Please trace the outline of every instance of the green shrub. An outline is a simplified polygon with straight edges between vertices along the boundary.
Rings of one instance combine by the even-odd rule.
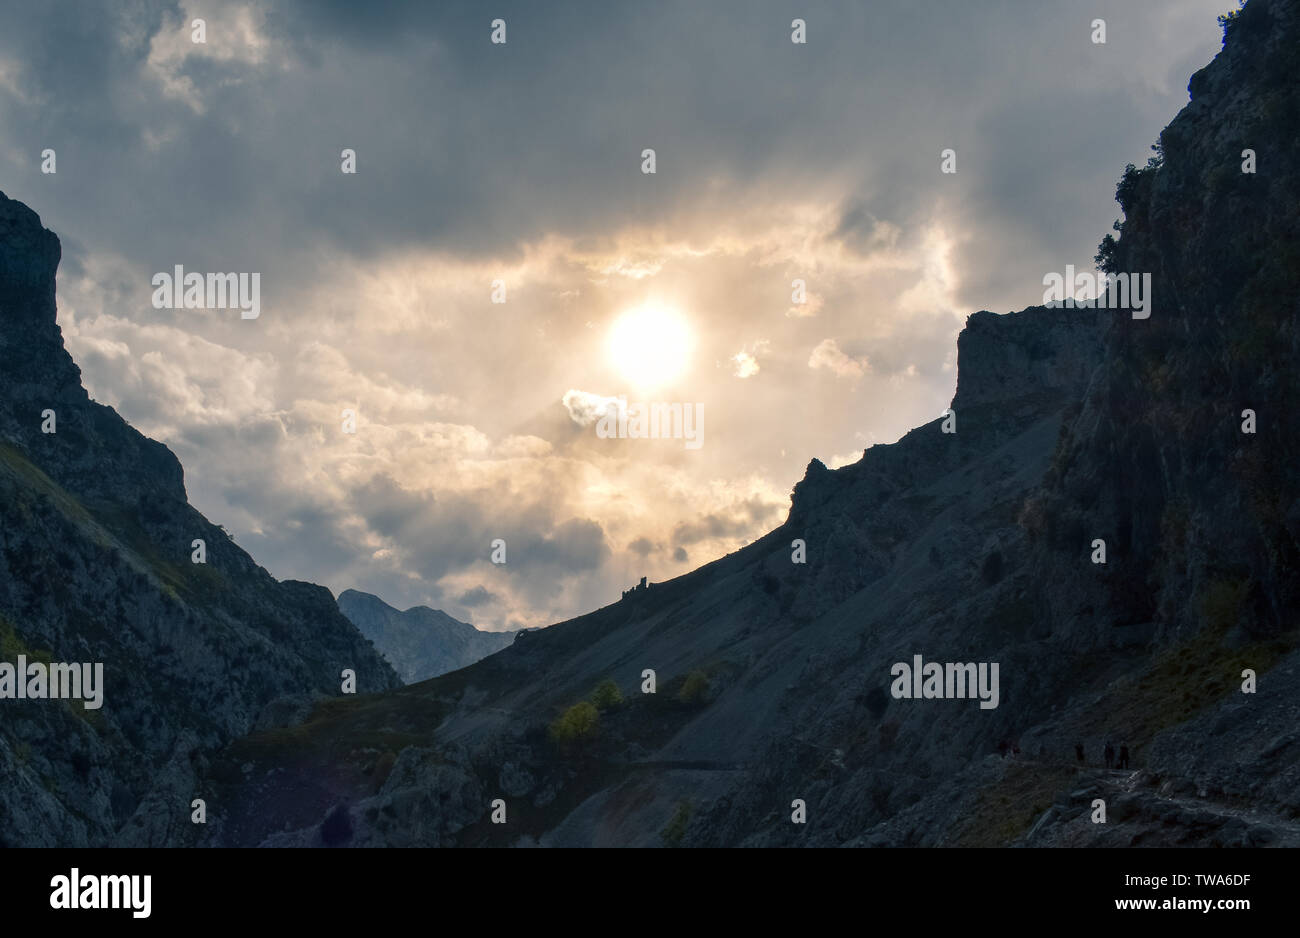
[[[599,711],[604,711],[620,705],[624,700],[623,694],[617,684],[611,679],[607,678],[599,683],[593,691],[589,699],[590,703]]]
[[[599,712],[593,704],[587,701],[581,701],[568,709],[552,724],[550,730],[552,738],[560,743],[581,742],[594,736],[599,722]]]

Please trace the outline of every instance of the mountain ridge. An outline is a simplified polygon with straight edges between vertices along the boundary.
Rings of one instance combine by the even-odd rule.
[[[442,611],[419,605],[400,611],[375,595],[348,588],[337,597],[338,608],[381,653],[406,684],[416,683],[469,665],[511,643],[517,633],[483,631]]]

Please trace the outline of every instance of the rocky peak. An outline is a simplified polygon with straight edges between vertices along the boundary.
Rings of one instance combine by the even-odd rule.
[[[379,651],[406,683],[414,683],[467,666],[511,644],[516,632],[484,632],[441,611],[420,605],[401,612],[375,595],[349,589],[340,594],[337,601],[338,608]]]
[[[0,241],[6,248],[0,255],[0,307],[9,315],[23,313],[35,320],[54,321],[54,275],[61,256],[61,246],[57,237],[42,226],[39,216],[26,205],[10,199],[0,192]]]
[[[0,195],[0,442],[8,442],[33,459],[46,474],[73,493],[92,499],[137,505],[143,501],[165,505],[183,504],[186,499],[181,465],[169,449],[132,428],[112,408],[93,402],[81,384],[81,372],[64,346],[56,318],[55,283],[62,248],[56,235],[42,226],[39,216],[24,204]],[[48,409],[55,413],[56,433],[41,432],[42,413]]]

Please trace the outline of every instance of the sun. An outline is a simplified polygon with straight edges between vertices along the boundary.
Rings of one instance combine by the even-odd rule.
[[[651,389],[668,384],[680,376],[688,365],[693,343],[691,330],[685,318],[676,310],[659,304],[651,303],[624,312],[614,321],[609,333],[607,347],[610,362],[622,377],[639,390]]]

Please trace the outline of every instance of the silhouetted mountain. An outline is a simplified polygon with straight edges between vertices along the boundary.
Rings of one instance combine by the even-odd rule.
[[[1161,136],[1163,162],[1126,173],[1117,194],[1126,215],[1119,241],[1101,249],[1112,270],[1152,274],[1151,318],[1135,320],[1126,309],[1031,308],[1011,315],[972,314],[960,338],[954,433],[939,419],[835,472],[814,459],[794,491],[788,521],[750,546],[691,573],[535,634],[470,667],[402,691],[322,709],[285,745],[271,747],[260,734],[234,744],[211,773],[230,822],[214,843],[317,844],[326,812],[347,806],[351,844],[472,845],[1300,844],[1300,654],[1296,650],[1300,492],[1295,365],[1300,351],[1300,168],[1294,144],[1300,125],[1300,21],[1295,0],[1252,0],[1227,27],[1224,52],[1191,80],[1192,100]],[[891,668],[918,655],[926,661],[999,664],[999,705],[983,709],[977,700],[898,699]],[[608,677],[627,699],[597,694],[599,718],[565,712]],[[1098,766],[1106,739],[1131,751],[1132,770],[1113,773]],[[1108,802],[1108,824],[1088,823],[1094,797]],[[489,822],[496,798],[507,802],[508,823]],[[1244,148],[1256,151],[1258,173],[1241,172]],[[1258,693],[1240,692],[1245,669],[1257,673]],[[1242,433],[1243,409],[1258,414],[1258,432]],[[252,786],[230,768],[252,761]],[[327,767],[337,782],[325,792],[316,780]],[[1002,742],[1017,743],[1018,757],[1000,758]],[[320,754],[353,753],[342,766]],[[642,693],[652,669],[657,692]]]
[[[338,598],[339,610],[370,640],[406,683],[414,683],[467,666],[507,646],[514,640],[516,632],[486,632],[432,608],[421,605],[401,612],[374,595],[354,590],[345,590]]]
[[[64,349],[55,314],[55,273],[62,249],[31,209],[0,194],[0,662],[100,662],[104,668],[103,707],[88,710],[77,700],[2,699],[0,712],[0,842],[13,845],[182,844],[198,829],[189,820],[204,752],[250,731],[307,711],[312,700],[340,694],[342,670],[352,669],[362,693],[400,686],[393,671],[340,613],[326,589],[301,582],[278,582],[187,502],[181,466],[167,447],[136,432],[113,409],[91,401],[80,382],[80,371]],[[195,539],[205,541],[206,564],[192,563]]]

